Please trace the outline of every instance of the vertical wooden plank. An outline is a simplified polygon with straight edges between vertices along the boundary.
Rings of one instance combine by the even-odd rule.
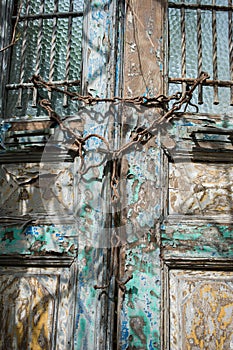
[[[132,275],[133,277],[127,284],[121,311],[120,318],[121,316],[121,331],[119,335],[118,344],[119,349],[125,350],[131,348],[156,350],[160,349],[160,315],[161,307],[160,303],[161,287],[160,274],[159,249],[155,247],[153,243],[145,240],[145,242],[141,244],[137,243],[137,247],[131,249],[127,246],[125,264],[125,274]]]
[[[120,229],[121,235],[125,241],[124,247],[121,251],[121,280],[125,280],[129,276],[133,277],[125,286],[125,292],[120,291],[119,310],[120,316],[118,348],[123,350],[130,349],[160,349],[160,316],[161,306],[160,302],[161,292],[160,262],[159,253],[159,229],[156,222],[161,214],[162,197],[161,186],[161,166],[162,162],[159,147],[159,132],[156,132],[148,143],[142,147],[135,148],[123,156],[122,165],[122,176],[125,180],[126,186],[121,194],[122,212],[122,225]],[[124,56],[124,96],[128,97],[143,96],[156,96],[163,93],[163,30],[165,1],[147,1],[128,0],[126,5],[125,51]],[[147,126],[159,116],[159,111],[154,109],[136,107],[126,105],[124,109],[121,145],[130,140],[134,132],[138,128]]]
[[[146,95],[155,96],[161,93],[163,89],[162,79],[163,61],[163,41],[162,37],[163,31],[163,13],[165,5],[165,1],[147,0],[142,2],[138,0],[127,0],[126,4],[127,11],[126,14],[125,47],[124,68],[124,94],[129,97],[140,95]]]
[[[77,176],[76,194],[79,222],[79,271],[78,280],[77,313],[75,337],[75,348],[86,350],[99,349],[106,350],[112,348],[112,343],[114,319],[109,319],[110,315],[114,315],[114,304],[112,300],[115,288],[111,273],[112,256],[110,247],[111,223],[111,195],[109,187],[110,172],[107,161],[98,167],[91,167],[101,161],[104,153],[99,152],[99,148],[105,148],[105,144],[94,138],[87,141],[87,151],[85,157],[85,167],[90,167],[89,171],[82,176]],[[84,54],[83,69],[83,92],[100,97],[114,97],[118,85],[120,72],[116,72],[116,64],[119,65],[117,54],[120,48],[119,38],[116,34],[119,19],[118,10],[118,1],[102,0],[87,3],[84,15],[84,37],[83,50]],[[79,110],[84,122],[83,134],[96,133],[106,138],[112,151],[116,142],[114,129],[115,107],[110,104],[102,103]],[[111,154],[108,160],[111,161]]]

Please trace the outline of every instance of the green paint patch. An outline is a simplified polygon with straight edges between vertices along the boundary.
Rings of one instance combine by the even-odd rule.
[[[177,231],[173,233],[173,239],[178,240],[197,240],[203,235],[200,233],[181,233]]]
[[[233,230],[229,229],[229,226],[218,226],[219,231],[225,239],[226,238],[232,238],[233,240]]]
[[[80,331],[83,333],[85,333],[86,327],[86,321],[82,316],[80,319],[80,325],[79,323],[80,327]]]
[[[139,193],[140,187],[141,185],[139,181],[136,186],[135,185],[134,190],[132,200],[133,203],[137,202],[139,198]]]
[[[58,254],[65,253],[69,255],[76,255],[77,242],[73,237],[75,236],[73,228],[69,225],[59,225],[56,227],[48,225],[43,225],[33,226],[29,225],[25,228],[21,227],[23,226],[0,227],[0,244],[1,254],[24,254],[31,255],[44,251],[48,253],[53,253]],[[70,235],[72,238],[68,239]]]
[[[129,337],[128,339],[132,348],[138,348],[138,347],[147,349],[154,350],[158,349],[159,345],[159,338],[157,333],[153,330],[158,327],[152,322],[151,321],[151,317],[148,317],[148,314],[147,314],[141,310],[138,310],[138,311],[129,317]]]
[[[160,262],[159,253],[159,249],[155,249],[145,252],[143,249],[146,243],[144,242],[137,247],[130,249],[127,253],[127,259],[126,264],[131,266],[133,278],[126,284],[126,289],[125,298],[123,306],[123,319],[124,329],[127,329],[128,336],[125,340],[126,344],[130,344],[131,348],[135,348],[155,350],[159,349],[160,345],[160,338],[156,331],[159,330],[160,324],[160,315],[161,307],[160,303],[161,291],[161,286],[159,262]]]

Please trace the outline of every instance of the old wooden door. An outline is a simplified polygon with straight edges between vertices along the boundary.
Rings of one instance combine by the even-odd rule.
[[[153,0],[101,1],[49,0],[16,2],[3,0],[0,5],[2,35],[0,75],[1,79],[1,127],[0,178],[1,188],[0,289],[1,349],[84,349],[161,350],[232,349],[233,339],[232,200],[232,41],[232,3],[223,0],[171,2]],[[202,71],[208,71],[209,77],[199,81]]]
[[[232,213],[232,62],[232,3],[223,1],[156,1],[139,3],[131,1],[126,16],[125,65],[125,91],[133,91],[135,95],[142,95],[147,90],[153,97],[162,93],[170,96],[179,92],[178,101],[189,94],[204,70],[210,77],[192,93],[192,104],[180,105],[175,100],[168,103],[167,109],[160,110],[146,107],[143,111],[138,109],[134,119],[131,111],[126,112],[124,122],[142,130],[159,120],[161,114],[166,115],[170,121],[151,129],[149,138],[143,147],[126,156],[128,171],[126,209],[128,241],[121,252],[121,278],[132,277],[127,283],[125,291],[120,291],[122,302],[119,347],[123,349],[161,349],[166,350],[233,349],[233,326]],[[175,107],[172,120],[168,111]]]
[[[4,1],[0,2],[1,43],[0,62],[1,94],[0,209],[1,238],[0,249],[0,318],[2,327],[0,333],[0,350],[51,349],[111,349],[114,319],[110,316],[115,302],[97,288],[108,283],[109,264],[111,257],[105,238],[107,234],[105,208],[108,204],[108,200],[103,199],[106,179],[105,163],[88,171],[93,162],[100,162],[92,151],[98,146],[96,142],[105,136],[106,126],[112,123],[109,106],[96,106],[87,100],[71,101],[72,92],[91,98],[91,94],[100,97],[119,95],[119,79],[116,67],[120,69],[121,15],[122,3],[117,1],[47,0]],[[80,167],[80,156],[85,151],[77,148],[78,138],[94,133],[101,135],[86,142],[85,168]],[[106,132],[111,136],[111,126]],[[43,81],[47,81],[49,85],[43,85]],[[84,107],[86,101],[90,108]]]

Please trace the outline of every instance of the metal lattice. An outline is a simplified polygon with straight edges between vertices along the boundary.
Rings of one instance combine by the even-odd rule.
[[[233,60],[232,5],[232,0],[196,0],[191,1],[187,0],[183,2],[177,0],[173,2],[169,2],[168,9],[169,37],[169,76],[168,80],[171,92],[177,89],[177,84],[181,84],[184,92],[193,82],[195,77],[200,75],[202,71],[207,71],[210,75],[210,79],[207,79],[204,85],[199,87],[195,102],[202,106],[201,109],[205,112],[216,110],[220,110],[224,107],[229,113],[230,105],[233,105]],[[219,108],[215,107],[219,104]]]
[[[80,86],[81,66],[81,49],[83,18],[83,0],[43,0],[39,1],[35,0],[25,0],[21,11],[17,28],[17,34],[19,38],[12,51],[10,75],[9,76],[9,81],[6,87],[8,94],[7,112],[8,116],[16,115],[20,116],[25,115],[39,115],[41,111],[36,108],[37,98],[37,92],[30,80],[33,74],[40,75],[54,85],[60,86],[63,85],[66,90],[68,86]],[[66,96],[63,100],[57,98],[56,102],[61,108],[69,106]],[[17,15],[17,8],[12,18],[13,26]]]

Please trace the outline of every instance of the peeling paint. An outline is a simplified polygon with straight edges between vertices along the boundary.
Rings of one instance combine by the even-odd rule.
[[[160,323],[160,294],[161,290],[160,269],[158,262],[158,258],[159,250],[155,248],[149,253],[147,252],[143,253],[143,245],[138,244],[137,248],[127,248],[126,270],[133,275],[133,279],[127,283],[125,298],[121,315],[122,321],[122,330],[121,349],[127,349],[127,347],[145,349],[160,349],[159,331]]]
[[[233,348],[232,314],[233,310],[232,283],[233,232],[232,219],[232,122],[230,117],[218,115],[196,115],[178,113],[175,119],[155,132],[145,144],[139,144],[118,159],[120,176],[119,201],[113,204],[109,187],[111,158],[96,166],[103,158],[102,141],[96,137],[86,141],[85,165],[89,170],[81,176],[79,159],[68,156],[65,149],[58,157],[56,151],[41,162],[42,146],[56,131],[49,120],[32,120],[28,117],[21,122],[15,120],[1,124],[0,178],[1,190],[0,203],[1,217],[0,240],[0,282],[1,313],[5,315],[0,340],[0,347],[44,349],[109,350],[115,347],[122,350],[203,349],[207,346],[211,349]],[[126,13],[120,13],[119,2],[101,0],[89,2],[86,11],[84,37],[83,85],[88,94],[101,97],[118,95],[131,96],[154,96],[164,93],[164,34],[163,30],[165,1],[127,2]],[[140,106],[100,104],[79,108],[68,126],[84,137],[92,131],[108,139],[112,147],[110,157],[114,158],[114,149],[132,139],[136,130],[149,126],[162,113],[157,109]],[[61,151],[61,134],[59,130],[57,148]],[[21,142],[16,147],[14,138]],[[125,48],[122,43],[123,34]]]
[[[206,346],[210,349],[221,349],[226,348],[231,349],[232,345],[232,311],[233,305],[231,285],[232,283],[232,272],[227,272],[185,271],[172,270],[170,274],[170,285],[171,291],[170,296],[171,310],[170,308],[171,321],[171,344],[172,349],[185,349],[190,350],[198,348],[203,350]],[[176,289],[179,282],[179,290]],[[182,331],[180,330],[181,325],[182,323]]]

